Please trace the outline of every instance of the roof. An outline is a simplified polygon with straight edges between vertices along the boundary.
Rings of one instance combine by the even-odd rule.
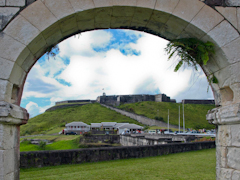
[[[135,124],[126,124],[124,125],[119,127],[119,129],[126,129],[124,128],[131,129],[143,129],[143,127]]]
[[[128,124],[130,123],[118,123],[114,125],[114,128],[118,128],[124,125]]]
[[[72,122],[70,123],[69,123],[65,125],[66,127],[69,126],[90,126],[85,123],[81,122]]]
[[[102,122],[103,127],[112,127],[116,124],[118,123],[114,122]]]
[[[97,128],[102,126],[102,123],[91,123],[91,127],[93,128]]]

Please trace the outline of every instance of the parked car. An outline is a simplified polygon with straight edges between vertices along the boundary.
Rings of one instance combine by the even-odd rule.
[[[67,132],[66,135],[77,135],[77,133],[73,132]]]
[[[156,134],[156,130],[149,130],[148,133],[151,134]]]

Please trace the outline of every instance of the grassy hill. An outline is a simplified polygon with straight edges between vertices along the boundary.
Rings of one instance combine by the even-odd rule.
[[[30,119],[26,125],[21,126],[21,130],[20,132],[21,136],[23,136],[29,134],[50,134],[59,132],[60,130],[64,128],[66,123],[69,123],[75,121],[80,121],[84,122],[88,124],[92,123],[107,122],[119,122],[117,123],[123,122],[134,123],[143,126],[142,124],[138,122],[109,109],[106,108],[96,103],[92,103],[94,104],[89,104],[82,106],[71,107],[59,109],[53,111],[49,111]]]
[[[170,120],[170,124],[177,125],[178,125],[179,117],[178,113],[179,111],[179,105],[181,109],[181,127],[182,125],[182,104],[175,103],[159,102],[154,102],[148,101],[146,102],[142,102],[127,104],[125,104],[118,106],[118,108],[141,115],[145,116],[152,119],[163,120],[161,121],[167,122],[168,120],[168,110],[169,108]],[[185,127],[188,128],[196,128],[194,129],[205,128],[210,129],[215,128],[215,126],[208,123],[206,119],[206,115],[208,111],[209,110],[214,108],[216,106],[212,105],[188,104],[185,104],[184,106],[185,122]]]

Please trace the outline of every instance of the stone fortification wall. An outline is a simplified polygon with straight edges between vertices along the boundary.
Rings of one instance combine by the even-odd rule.
[[[186,143],[172,144],[168,144],[149,146],[142,146],[120,147],[97,148],[85,149],[68,150],[48,151],[42,151],[20,152],[20,167],[23,168],[41,167],[48,166],[52,166],[66,164],[78,164],[88,162],[93,162],[115,160],[120,159],[137,158],[155,156],[175,153],[182,152],[205,149],[215,148],[215,142],[198,142],[194,143]]]
[[[153,126],[166,127],[168,126],[168,124],[164,122],[153,119],[148,118],[144,116],[139,115],[125,111],[120,109],[105,105],[106,104],[101,104],[101,105],[117,112],[121,114],[129,117],[135,120],[136,120],[141,123],[149,126]],[[178,126],[174,125],[169,125],[169,128],[178,128]]]
[[[70,107],[77,106],[81,106],[89,104],[90,103],[85,103],[83,104],[67,104],[55,106],[50,108],[46,110],[45,111],[45,112],[50,111],[52,111],[58,109]]]
[[[97,102],[109,105],[117,106],[118,105],[117,100],[118,96],[112,95],[114,96],[101,96],[97,98]]]
[[[124,146],[135,146],[152,145],[162,144],[173,143],[186,142],[190,142],[196,138],[193,136],[188,136],[170,135],[141,135],[137,136],[129,135],[123,135],[125,136],[120,136],[120,144]]]
[[[55,103],[56,105],[60,104],[69,103],[74,103],[87,102],[89,103],[93,101],[89,100],[67,100],[65,101],[60,101]]]
[[[187,104],[213,104],[214,105],[215,104],[215,100],[203,100],[189,99],[186,99],[182,100],[182,103]]]
[[[102,143],[106,142],[104,143],[119,144],[120,142],[120,136],[118,135],[92,135],[88,136],[84,136],[80,138],[80,143],[99,143],[100,140]]]
[[[164,102],[171,102],[176,103],[176,100],[172,99],[164,94],[150,95],[146,94],[136,95],[122,95],[106,96],[105,94],[102,96],[98,96],[96,101],[100,103],[113,106],[117,106],[121,104],[129,103],[133,103],[145,101],[149,101]]]

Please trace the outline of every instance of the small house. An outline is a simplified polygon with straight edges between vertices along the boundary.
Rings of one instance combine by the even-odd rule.
[[[90,131],[90,125],[85,124],[87,123],[79,122],[72,122],[65,125],[66,128],[64,133],[66,134],[66,133],[70,132],[74,132],[78,134],[84,134],[82,133]]]

